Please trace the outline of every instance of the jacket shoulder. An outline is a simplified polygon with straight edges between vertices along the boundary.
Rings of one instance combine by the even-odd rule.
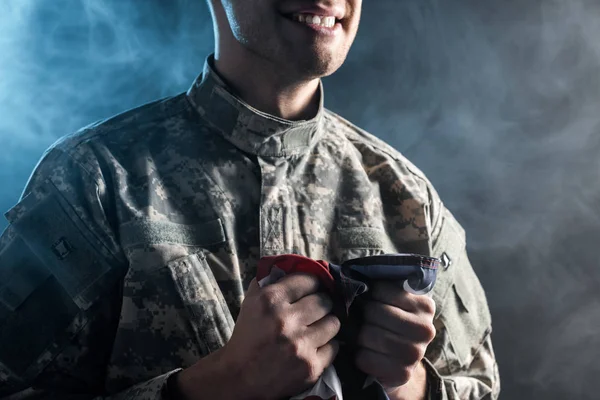
[[[381,139],[359,127],[341,116],[329,110],[326,110],[326,121],[330,126],[331,130],[342,136],[349,144],[362,154],[377,155],[380,161],[384,158],[391,162],[397,163],[408,170],[414,177],[430,186],[431,184],[423,172],[399,151]]]
[[[50,146],[49,151],[56,149],[72,155],[79,146],[83,144],[104,143],[114,145],[125,145],[138,140],[141,135],[146,137],[156,131],[162,131],[164,126],[175,118],[181,117],[189,108],[184,92],[183,93],[178,95],[164,98],[139,106],[108,118],[97,121],[85,126],[73,133],[63,136]]]

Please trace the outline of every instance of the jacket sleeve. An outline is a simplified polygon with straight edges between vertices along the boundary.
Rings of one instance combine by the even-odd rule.
[[[389,146],[375,139],[370,139],[376,146],[363,146],[360,151],[371,181],[376,182],[382,202],[380,207],[385,215],[387,233],[398,251],[430,254],[441,259],[443,265],[438,271],[436,282],[431,294],[436,305],[435,325],[437,334],[428,347],[424,361],[429,373],[429,395],[432,400],[467,400],[484,399],[489,400],[499,398],[500,382],[491,339],[492,323],[485,293],[467,257],[465,231],[445,206],[431,183],[421,171],[408,160]]]
[[[469,261],[466,250],[465,232],[449,211],[439,202],[432,209],[435,220],[433,224],[433,255],[442,259],[442,265],[433,293],[437,308],[434,322],[437,330],[436,337],[427,350],[425,364],[429,374],[430,400],[449,399],[455,400],[498,399],[500,386],[498,369],[492,345],[491,334],[492,329],[491,318],[484,290]]]
[[[19,203],[5,214],[10,224],[0,238],[0,399],[163,399],[167,379],[173,371],[125,389],[118,393],[106,393],[105,383],[114,337],[120,318],[122,279],[127,270],[127,262],[119,246],[111,216],[114,211],[110,197],[115,194],[106,187],[101,168],[96,168],[92,160],[82,163],[55,147],[47,153],[36,169]]]

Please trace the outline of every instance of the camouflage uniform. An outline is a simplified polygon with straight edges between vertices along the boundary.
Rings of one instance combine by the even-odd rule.
[[[232,94],[211,67],[210,57],[201,75],[187,93],[149,104],[62,138],[46,152],[34,172],[19,203],[5,215],[11,224],[0,239],[0,398],[44,398],[164,399],[167,377],[224,345],[230,336],[247,287],[261,256],[291,252],[339,263],[349,258],[391,252],[414,252],[442,257],[445,264],[432,295],[438,307],[435,323],[439,333],[426,354],[433,398],[454,399],[496,398],[499,390],[498,372],[490,338],[491,321],[484,293],[466,255],[464,231],[445,207],[424,175],[394,149],[324,108],[322,92],[318,116],[308,121],[290,122],[255,110]]]

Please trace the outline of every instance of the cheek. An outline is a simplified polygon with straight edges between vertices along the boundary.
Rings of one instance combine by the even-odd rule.
[[[252,1],[247,4],[237,5],[230,16],[228,17],[231,28],[236,38],[241,42],[247,44],[263,44],[267,42],[272,38],[282,22],[282,17],[271,9],[264,6],[252,8]]]
[[[250,9],[249,4],[238,1],[233,1],[231,2],[224,2],[224,5],[228,22],[231,29],[237,40],[243,42],[247,39],[249,32],[253,31],[252,27],[254,23],[253,20],[258,11]]]
[[[353,16],[353,21],[355,24],[357,29],[361,18],[362,8],[362,0],[355,0],[353,6],[352,4]]]
[[[358,30],[360,23],[360,19],[361,17],[359,12],[353,19],[353,25],[352,27],[353,31],[353,35],[355,36]]]
[[[348,43],[348,46],[352,44],[356,36],[359,27],[360,19],[360,11],[356,11],[350,18],[350,19],[345,27],[346,39]]]

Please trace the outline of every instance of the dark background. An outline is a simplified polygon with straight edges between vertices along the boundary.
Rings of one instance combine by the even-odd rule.
[[[327,106],[398,148],[428,175],[449,207],[467,230],[472,261],[486,290],[494,321],[493,336],[502,378],[502,399],[597,399],[600,370],[600,268],[599,154],[600,146],[600,0],[364,0],[364,16],[359,35],[343,69],[325,81]],[[212,29],[204,0],[4,0],[0,2],[0,210],[13,206],[42,151],[59,137],[89,123],[151,100],[184,91],[201,69],[205,56],[212,50]]]

